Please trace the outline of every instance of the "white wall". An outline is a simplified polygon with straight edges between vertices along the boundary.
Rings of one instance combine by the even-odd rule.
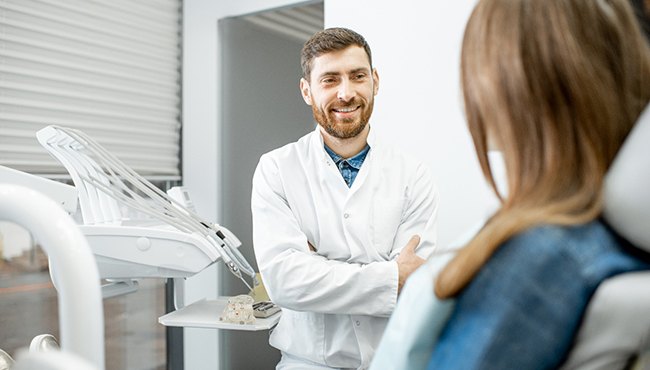
[[[185,186],[189,188],[198,213],[210,220],[221,221],[218,212],[221,208],[218,197],[219,173],[217,153],[220,152],[218,136],[220,132],[218,125],[219,111],[218,81],[219,55],[217,21],[222,18],[246,14],[298,3],[290,0],[257,0],[235,1],[201,0],[185,0],[183,8],[184,16],[183,27],[183,181]],[[184,348],[185,370],[218,369],[219,360],[217,351],[219,347],[217,331],[208,329],[185,329]],[[188,280],[185,298],[188,303],[203,298],[213,298],[217,296],[217,267],[208,269]]]
[[[325,27],[341,26],[350,28],[364,35],[372,49],[374,66],[379,70],[380,88],[371,122],[372,127],[382,136],[395,141],[398,146],[430,164],[437,179],[441,197],[439,219],[439,241],[444,248],[486,215],[487,208],[493,205],[494,199],[489,192],[480,170],[462,112],[462,98],[460,90],[459,63],[461,41],[465,24],[476,0],[437,1],[413,0],[378,2],[371,0],[325,0]]]

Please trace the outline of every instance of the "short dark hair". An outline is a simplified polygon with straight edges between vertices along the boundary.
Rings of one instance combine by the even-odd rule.
[[[328,28],[314,34],[304,45],[301,52],[301,64],[303,76],[308,82],[309,80],[313,59],[321,55],[329,52],[342,50],[350,46],[355,45],[364,48],[368,58],[371,67],[372,69],[372,60],[370,48],[364,37],[352,30],[345,28]]]

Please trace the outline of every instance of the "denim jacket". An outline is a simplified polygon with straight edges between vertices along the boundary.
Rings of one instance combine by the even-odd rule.
[[[562,363],[570,349],[587,304],[600,283],[608,277],[625,272],[650,269],[648,258],[633,255],[634,248],[615,234],[602,222],[598,220],[584,225],[571,227],[549,226],[536,227],[518,235],[502,245],[457,298],[453,313],[443,329],[433,350],[428,369],[545,369],[556,368]]]

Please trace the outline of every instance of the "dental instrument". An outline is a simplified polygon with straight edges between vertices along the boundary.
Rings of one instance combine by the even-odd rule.
[[[205,220],[180,202],[166,194],[136,172],[86,134],[79,130],[52,125],[39,130],[36,135],[41,145],[67,169],[79,194],[79,201],[83,222],[80,228],[88,240],[96,257],[101,277],[113,279],[130,279],[144,277],[183,278],[191,276],[201,271],[221,258],[231,272],[252,290],[244,275],[250,277],[253,286],[257,285],[256,273],[237,248],[242,244],[228,229],[218,224]],[[150,220],[132,219],[127,211],[149,216]]]

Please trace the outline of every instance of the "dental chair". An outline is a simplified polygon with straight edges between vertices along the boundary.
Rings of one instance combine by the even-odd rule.
[[[42,193],[27,187],[13,184],[4,178],[0,180],[0,219],[17,223],[29,230],[42,247],[49,257],[51,266],[57,266],[51,272],[58,297],[59,326],[61,335],[61,346],[50,340],[54,337],[46,335],[35,338],[28,352],[20,353],[16,362],[5,352],[0,349],[0,369],[21,370],[61,370],[65,369],[86,370],[101,370],[105,368],[103,307],[99,283],[99,274],[95,260],[87,241],[72,218],[65,212],[61,205]]]
[[[602,283],[589,303],[582,325],[577,335],[573,348],[561,369],[565,370],[626,369],[641,370],[650,369],[650,271],[643,271],[615,276]],[[647,106],[617,156],[608,173],[604,190],[605,194],[604,218],[622,236],[641,249],[641,253],[650,253],[650,145],[650,106]]]

